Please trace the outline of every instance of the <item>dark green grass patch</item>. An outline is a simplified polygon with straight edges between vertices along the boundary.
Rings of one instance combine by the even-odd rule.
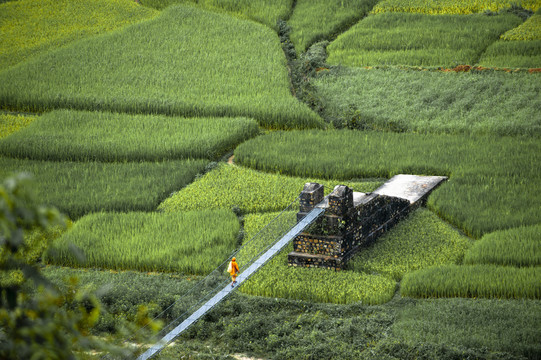
[[[298,52],[306,51],[309,46],[318,41],[331,39],[335,37],[346,28],[352,25],[368,13],[377,2],[376,0],[313,0],[298,0],[291,16],[288,22],[292,29],[290,38]]]
[[[538,113],[541,106],[541,83],[537,74],[485,71],[478,73],[450,73],[427,71],[404,71],[396,69],[367,70],[359,69],[345,69],[320,76],[314,83],[323,108],[323,116],[337,127],[347,126],[351,128],[440,133],[493,133],[503,135],[518,135],[541,136],[541,118]]]
[[[224,13],[244,19],[250,19],[266,25],[272,28],[276,28],[277,19],[284,19],[288,16],[294,0],[275,0],[271,1],[265,0],[140,0],[142,5],[161,10],[175,4],[190,4],[205,9]]]
[[[541,144],[536,138],[453,135],[430,135],[403,133],[362,132],[342,130],[335,131],[276,132],[250,140],[240,145],[235,151],[236,161],[245,166],[263,171],[278,172],[295,176],[307,176],[343,179],[369,177],[390,177],[396,174],[405,173],[424,175],[448,175],[450,179],[432,193],[429,199],[429,206],[448,221],[475,237],[500,229],[541,223],[539,186],[541,173],[537,164],[541,162]]]
[[[341,35],[332,43],[328,47],[329,56],[328,60],[330,64],[339,64],[351,66],[397,65],[424,66],[441,66],[448,67],[464,64],[474,65],[484,50],[502,34],[508,30],[519,25],[522,21],[519,17],[509,14],[493,16],[488,16],[480,14],[468,15],[432,15],[401,13],[384,13],[367,17],[349,30]]]
[[[205,210],[207,211],[179,212],[165,214],[152,212],[148,213],[135,212],[123,213],[99,213],[87,215],[76,222],[70,230],[54,242],[45,254],[44,260],[48,263],[65,266],[147,271],[161,271],[203,275],[208,274],[224,261],[235,247],[240,226],[236,215],[230,210]],[[78,248],[84,256],[72,251],[72,247]]]
[[[281,211],[297,198],[302,190],[305,183],[313,181],[322,181],[308,178],[291,177],[265,173],[245,168],[223,164],[173,195],[160,204],[159,209],[167,212],[206,209],[213,209],[238,207],[243,213],[277,211]],[[374,190],[381,183],[377,181],[357,182],[323,181],[326,190],[329,194],[337,184],[346,184],[356,191],[366,192]]]
[[[451,297],[493,298],[526,299],[541,299],[541,267],[529,267],[519,268],[508,266],[484,265],[444,265],[416,271],[405,275],[401,283],[400,292],[402,296],[426,298]]]
[[[120,31],[87,39],[49,53],[0,73],[0,107],[23,110],[42,111],[63,108],[86,110],[106,110],[116,112],[146,113],[195,117],[230,117],[245,116],[257,119],[261,125],[270,128],[289,128],[322,127],[321,119],[305,105],[291,95],[285,56],[275,32],[263,25],[183,5],[177,5],[164,10],[161,15],[151,20],[124,28]]]
[[[408,272],[436,265],[444,264],[461,263],[465,252],[470,247],[470,241],[427,209],[422,208],[417,210],[406,219],[380,238],[371,246],[360,251],[349,263],[349,268],[355,271],[373,274],[384,274],[398,281]]]
[[[486,349],[493,353],[494,358],[499,358],[494,352],[506,352],[517,357],[523,356],[530,359],[537,359],[541,351],[541,302],[528,300],[514,301],[478,299],[474,300],[458,299],[439,299],[419,302],[404,307],[398,314],[397,318],[392,327],[392,332],[395,337],[409,344],[421,343],[426,344],[436,344],[442,346],[452,346],[464,349]],[[492,358],[488,353],[486,359]]]
[[[48,162],[28,160],[19,160],[0,157],[0,177],[5,177],[10,174],[24,171],[32,174],[36,181],[36,192],[39,199],[45,204],[56,206],[62,212],[74,219],[91,212],[104,211],[153,211],[171,192],[176,191],[192,181],[198,173],[202,173],[208,161],[202,160],[170,161],[158,163],[151,162],[129,163],[110,163],[90,162],[86,163],[68,162]]]
[[[147,161],[198,158],[215,159],[245,140],[258,134],[259,128],[256,121],[245,118],[184,118],[150,115],[115,114],[106,112],[84,112],[68,110],[58,110],[43,115],[30,126],[0,141],[0,154],[12,157],[60,161]]]
[[[541,266],[541,224],[535,226],[523,227],[493,232],[484,236],[471,247],[466,253],[464,260],[464,264],[487,264],[506,265],[522,267],[523,266]]]
[[[506,41],[500,40],[490,45],[484,53],[479,61],[479,66],[502,68],[541,68],[541,40],[517,41]]]

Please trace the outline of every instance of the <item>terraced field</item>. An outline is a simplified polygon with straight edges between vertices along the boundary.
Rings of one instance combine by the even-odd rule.
[[[63,280],[76,275],[81,286],[96,292],[103,306],[92,322],[90,334],[119,345],[130,333],[114,330],[124,319],[137,323],[146,314],[168,322],[178,318],[227,275],[213,271],[237,249],[240,268],[269,244],[270,238],[249,242],[298,196],[305,182],[322,182],[328,191],[339,183],[369,193],[394,174],[446,175],[450,179],[431,194],[426,205],[354,257],[345,271],[287,267],[287,247],[227,300],[160,354],[159,359],[226,357],[241,353],[260,358],[392,359],[539,359],[541,280],[541,160],[540,1],[355,0],[335,1],[132,0],[66,1],[0,1],[0,28],[4,38],[0,46],[0,180],[22,171],[33,175],[33,189],[42,203],[54,206],[71,219],[69,228],[25,234],[29,247],[17,256],[39,266],[42,273],[65,291],[76,291]],[[25,276],[2,269],[0,285],[7,290]],[[295,207],[281,218],[284,229],[296,222]],[[81,351],[74,346],[76,358],[95,359],[104,354]],[[7,345],[0,347],[0,359],[12,356]],[[11,326],[0,315],[0,333]],[[193,287],[208,273],[207,283]],[[1,250],[0,265],[8,264]]]

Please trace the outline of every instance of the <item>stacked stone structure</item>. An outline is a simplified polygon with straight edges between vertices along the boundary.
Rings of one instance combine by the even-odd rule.
[[[403,178],[396,179],[387,183],[373,193],[358,193],[343,185],[339,185],[325,198],[323,185],[315,183],[307,183],[300,195],[300,210],[297,215],[298,222],[311,210],[317,206],[325,209],[325,213],[304,231],[296,236],[293,241],[294,251],[288,254],[288,262],[290,266],[316,267],[338,270],[344,269],[349,259],[362,247],[373,243],[377,238],[407,215],[410,211],[422,204],[430,191],[446,177],[424,177],[420,189],[412,199],[411,194],[412,185],[407,189],[409,197],[390,196],[385,194],[390,190],[396,191],[396,183],[402,184]],[[414,185],[419,187],[418,181]],[[425,178],[430,178],[428,183]]]

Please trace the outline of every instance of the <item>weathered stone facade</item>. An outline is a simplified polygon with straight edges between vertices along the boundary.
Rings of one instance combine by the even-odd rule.
[[[342,185],[336,186],[331,194],[324,198],[324,189],[322,185],[315,183],[306,183],[300,198],[300,210],[297,215],[298,220],[302,219],[314,206],[325,208],[325,213],[304,231],[296,236],[293,241],[294,249],[288,256],[289,266],[318,267],[337,270],[344,269],[347,262],[361,247],[369,245],[408,214],[412,210],[421,205],[430,191],[446,177],[430,177],[430,186],[422,186],[418,196],[413,199],[385,195],[385,191],[369,193],[354,193],[349,187]],[[388,189],[387,183],[379,189]]]

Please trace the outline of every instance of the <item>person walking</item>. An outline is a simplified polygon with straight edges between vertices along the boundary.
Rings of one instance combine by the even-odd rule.
[[[232,280],[231,287],[235,287],[234,286],[236,283],[236,278],[238,274],[239,270],[239,268],[235,257],[233,257],[230,263],[228,268],[228,272],[230,273]]]

